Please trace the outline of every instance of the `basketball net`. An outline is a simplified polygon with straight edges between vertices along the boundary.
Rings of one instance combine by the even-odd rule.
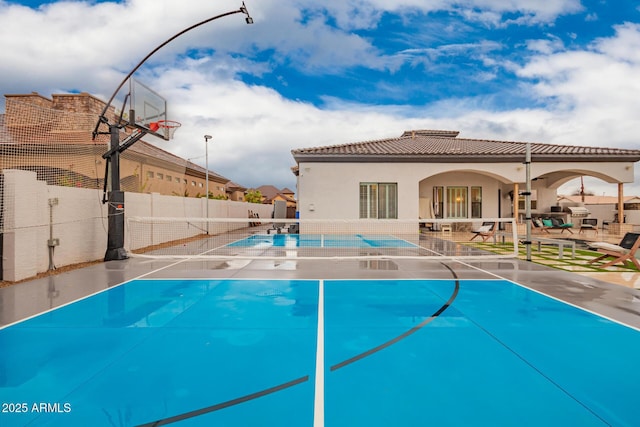
[[[173,139],[174,133],[182,124],[176,121],[166,120],[162,120],[157,122],[151,122],[149,125],[149,129],[154,132],[161,130],[164,135],[165,139]]]

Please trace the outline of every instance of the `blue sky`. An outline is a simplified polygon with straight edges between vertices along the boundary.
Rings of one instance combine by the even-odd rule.
[[[314,0],[244,0],[255,22],[248,27],[240,14],[219,19],[180,37],[155,55],[135,76],[167,98],[172,118],[183,123],[173,142],[149,141],[163,148],[203,165],[204,133],[215,136],[209,151],[209,168],[247,187],[268,184],[295,189],[290,149],[398,136],[406,129],[458,129],[461,137],[639,149],[640,73],[640,2],[587,0],[348,0],[319,2]],[[177,32],[208,17],[240,8],[241,1],[150,0],[70,2],[0,1],[0,88],[3,93],[60,93],[85,91],[106,100],[125,74],[152,49]],[[616,195],[618,186],[587,178],[586,189],[600,195]],[[640,195],[640,184],[626,184],[626,195]],[[561,188],[567,194],[580,187],[577,180]]]

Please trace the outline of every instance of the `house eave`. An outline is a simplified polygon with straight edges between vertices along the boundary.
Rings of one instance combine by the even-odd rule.
[[[297,163],[304,162],[335,163],[520,163],[524,162],[524,155],[507,155],[503,156],[489,155],[467,154],[454,155],[450,154],[444,155],[367,155],[360,154],[356,155],[333,155],[311,154],[293,154]],[[608,156],[598,155],[563,155],[532,155],[531,162],[636,162],[640,161],[640,156],[632,155],[612,155]]]

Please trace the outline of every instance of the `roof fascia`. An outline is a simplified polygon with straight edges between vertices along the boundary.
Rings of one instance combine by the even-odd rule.
[[[400,155],[389,156],[385,155],[330,155],[308,154],[295,154],[294,159],[298,162],[353,163],[353,162],[368,163],[436,163],[505,163],[524,162],[525,155],[507,155],[503,156],[489,155],[452,155],[430,156]],[[532,155],[531,162],[636,162],[640,161],[640,156],[636,155],[626,155],[617,154],[608,156],[604,155],[568,155]]]

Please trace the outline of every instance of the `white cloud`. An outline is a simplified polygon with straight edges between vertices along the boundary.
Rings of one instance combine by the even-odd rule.
[[[235,79],[240,72],[258,75],[269,71],[273,61],[285,61],[310,71],[339,73],[355,64],[379,70],[393,70],[413,55],[382,56],[370,41],[351,32],[355,28],[375,28],[385,10],[411,14],[442,10],[465,14],[490,26],[500,25],[506,14],[515,13],[530,23],[552,23],[557,16],[581,11],[579,0],[543,2],[536,0],[466,0],[462,1],[384,0],[332,2],[326,7],[337,25],[332,25],[318,12],[316,0],[263,0],[246,4],[257,24],[246,26],[241,15],[227,17],[191,32],[188,37],[177,39],[153,57],[141,75],[143,81],[169,99],[171,118],[184,123],[172,142],[157,141],[157,146],[203,164],[204,134],[213,134],[210,150],[210,168],[243,185],[273,184],[295,188],[295,180],[289,169],[294,163],[290,149],[398,136],[405,130],[420,128],[454,129],[469,137],[628,148],[638,148],[640,97],[640,27],[634,23],[617,26],[615,36],[597,41],[587,50],[566,52],[556,37],[528,42],[535,56],[523,66],[504,60],[500,65],[505,69],[515,70],[526,83],[520,87],[549,106],[495,113],[491,96],[446,100],[425,107],[357,105],[326,97],[324,109],[285,98],[269,88],[244,84]],[[171,35],[202,19],[233,9],[217,3],[204,3],[187,7],[176,1],[132,0],[121,4],[76,2],[55,3],[36,10],[0,2],[0,88],[4,94],[37,91],[45,95],[76,89],[107,99],[125,74],[154,47]],[[490,43],[451,46],[429,53],[436,56],[465,50],[493,67],[495,62],[484,55],[500,46]],[[252,51],[272,51],[272,57],[264,61],[239,59],[232,53]],[[317,8],[303,25],[299,5]],[[203,49],[202,57],[195,59],[180,57],[187,49]],[[627,194],[640,194],[638,184],[627,189]],[[607,183],[605,191],[615,195],[616,187]],[[491,69],[478,77],[492,79]],[[215,56],[209,56],[207,49],[215,50]]]
[[[548,39],[528,40],[526,44],[528,49],[532,51],[547,55],[560,51],[564,50],[565,46],[561,39],[555,36],[550,34]]]

